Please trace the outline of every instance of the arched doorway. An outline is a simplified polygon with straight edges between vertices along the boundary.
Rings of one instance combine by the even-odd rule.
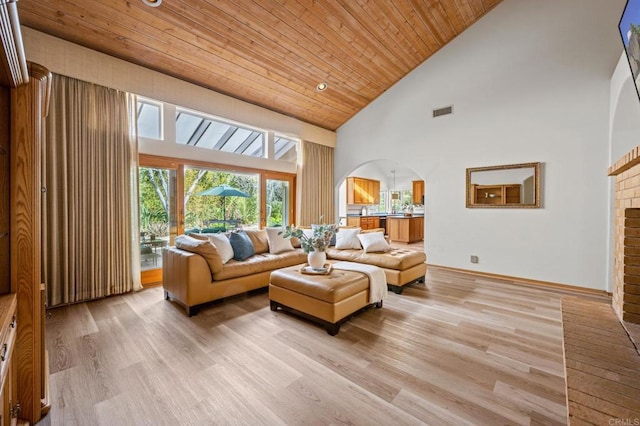
[[[356,168],[338,185],[337,196],[338,215],[342,225],[359,226],[364,229],[377,228],[383,228],[393,242],[403,242],[417,244],[419,248],[424,249],[424,228],[425,182],[416,172],[407,167],[384,160],[375,160],[361,165]],[[416,219],[412,226],[420,228],[410,236],[393,234],[389,236],[391,217],[408,214]]]

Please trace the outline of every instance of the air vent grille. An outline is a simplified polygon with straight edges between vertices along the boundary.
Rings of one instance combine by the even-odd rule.
[[[450,106],[449,106],[433,110],[433,117],[439,117],[445,115],[452,114],[453,112],[453,105],[452,105]]]

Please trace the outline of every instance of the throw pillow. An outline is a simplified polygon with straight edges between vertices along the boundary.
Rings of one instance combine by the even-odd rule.
[[[230,233],[229,238],[230,243],[233,249],[234,254],[233,259],[238,261],[242,261],[254,255],[255,253],[254,247],[249,237],[245,231],[238,231]]]
[[[201,255],[207,262],[213,275],[222,271],[223,267],[222,259],[216,247],[207,240],[199,240],[189,236],[183,235],[176,237],[175,246],[180,249]]]
[[[249,230],[245,230],[246,234],[248,235],[252,243],[254,248],[255,254],[265,253],[269,252],[269,248],[267,234],[264,229],[256,230],[251,230],[247,229]]]
[[[290,239],[286,238],[278,234],[285,230],[282,228],[271,227],[273,228],[266,228],[267,235],[269,248],[269,253],[276,254],[284,252],[294,250]]]
[[[223,263],[225,264],[234,257],[234,252],[228,237],[222,233],[217,234],[211,234],[207,236],[209,240],[218,250],[222,259]]]
[[[358,234],[357,237],[362,245],[365,253],[374,252],[385,252],[389,251],[391,247],[385,239],[383,232],[377,232],[373,233],[366,233]]]
[[[360,241],[357,236],[362,228],[359,227],[355,228],[341,229],[336,235],[336,240],[335,249],[361,249]]]

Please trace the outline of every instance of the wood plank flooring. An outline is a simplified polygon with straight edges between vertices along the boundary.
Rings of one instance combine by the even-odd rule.
[[[400,295],[390,293],[383,308],[367,310],[343,325],[339,334],[331,338],[321,327],[281,311],[270,312],[267,292],[238,297],[206,307],[190,319],[179,305],[163,300],[161,287],[116,297],[51,310],[46,327],[51,373],[51,410],[40,425],[199,425],[203,424],[292,425],[352,424],[357,425],[462,425],[543,425],[565,424],[567,416],[563,360],[560,292],[519,286],[500,280],[435,269],[428,271],[426,284],[412,284]]]
[[[628,424],[638,424],[640,420],[640,354],[609,304],[571,298],[563,298],[562,306],[565,364],[568,389],[569,419],[572,424],[614,424],[615,419],[628,419]]]

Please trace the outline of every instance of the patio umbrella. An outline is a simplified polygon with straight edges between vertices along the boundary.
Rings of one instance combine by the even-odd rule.
[[[212,188],[208,189],[204,191],[198,193],[197,195],[202,196],[219,196],[223,197],[223,220],[226,220],[226,197],[230,196],[239,197],[250,197],[250,195],[238,189],[225,184]]]

